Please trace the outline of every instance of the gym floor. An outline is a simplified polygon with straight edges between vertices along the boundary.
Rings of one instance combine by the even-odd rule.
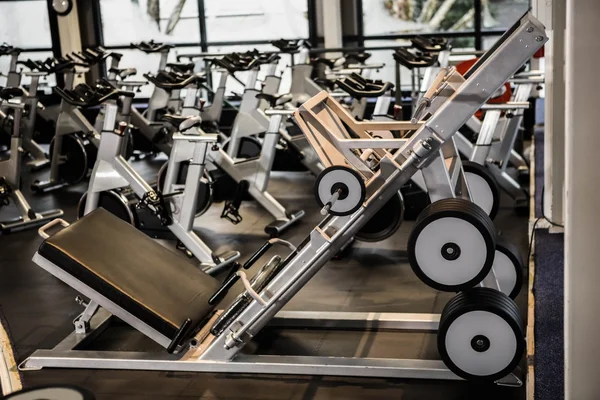
[[[101,370],[48,370],[23,373],[25,386],[59,383],[72,384],[91,389],[98,399],[238,399],[431,399],[525,399],[525,387],[513,388],[459,382],[308,376],[245,375]],[[418,281],[407,261],[406,242],[412,223],[407,220],[393,237],[379,243],[356,243],[350,255],[341,260],[329,262],[287,306],[286,310],[440,313],[452,294],[437,292]],[[7,319],[20,362],[38,348],[51,348],[73,330],[72,320],[83,310],[75,301],[76,292],[35,265],[31,260],[41,241],[35,229],[0,237],[0,309]],[[267,330],[258,336],[256,350],[262,353],[332,356],[360,356],[438,359],[435,335],[422,333],[303,331]],[[242,261],[251,255],[266,239],[262,228],[271,221],[270,215],[249,200],[242,205],[243,221],[235,226],[219,218],[222,204],[215,204],[201,219],[200,236],[215,250],[237,249],[242,253]],[[304,208],[307,216],[281,237],[298,244],[321,219],[311,190],[314,177],[304,173],[275,173],[269,189],[274,196],[291,209]],[[508,199],[503,199],[501,209],[495,221],[498,230],[520,247],[523,255],[527,254],[527,217],[517,216]],[[98,345],[115,349],[160,351],[147,338],[128,327],[118,327],[103,334]],[[41,210],[56,207],[62,208],[68,221],[75,220],[77,202],[87,186],[82,184],[57,193],[33,198],[32,203]],[[150,180],[163,160],[135,163],[143,174]],[[526,315],[527,281],[517,300],[524,319]],[[225,303],[241,291],[241,286],[234,288]],[[9,210],[3,210],[3,220]]]

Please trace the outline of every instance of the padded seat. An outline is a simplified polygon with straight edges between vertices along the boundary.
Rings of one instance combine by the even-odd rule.
[[[271,107],[276,107],[277,105],[281,105],[288,102],[293,98],[290,94],[282,94],[276,95],[264,93],[260,93],[256,94],[256,98],[258,99],[262,99],[268,102]]]
[[[207,302],[220,286],[218,281],[202,271],[195,265],[154,241],[143,233],[102,208],[99,208],[44,241],[38,251],[40,255],[171,340],[175,339],[180,329],[185,328],[180,342],[192,336],[198,328],[211,314],[213,307]],[[192,321],[189,327],[185,326],[187,318]]]

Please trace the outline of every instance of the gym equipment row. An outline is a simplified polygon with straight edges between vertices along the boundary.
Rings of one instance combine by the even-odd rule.
[[[313,94],[292,115],[325,168],[317,179],[315,191],[325,217],[299,245],[273,237],[242,265],[235,265],[222,283],[189,263],[101,207],[70,225],[57,218],[39,231],[45,239],[32,261],[89,299],[82,314],[74,321],[74,332],[52,350],[38,350],[19,366],[23,371],[46,367],[244,373],[298,374],[427,379],[468,379],[511,385],[522,383],[513,372],[525,348],[524,325],[517,306],[501,289],[495,271],[496,231],[488,214],[472,201],[453,136],[548,40],[543,26],[528,12],[464,75],[453,68],[442,66],[428,92],[428,119],[412,121],[357,121],[327,90]],[[424,177],[432,203],[418,217],[408,242],[410,265],[421,280],[438,290],[458,292],[440,315],[424,314],[290,312],[281,310],[316,273],[360,232],[367,224],[418,172]],[[440,360],[258,355],[242,352],[266,325],[273,326],[342,329],[365,329],[372,326],[393,331],[415,330],[436,332]],[[109,326],[115,316],[166,349],[163,353],[86,350],[91,342]],[[194,162],[190,163],[200,177],[208,149],[219,140],[219,134],[206,134],[183,139],[194,143]],[[275,245],[288,249],[287,256],[274,255],[250,278],[250,268]],[[230,304],[220,304],[235,282],[241,281],[245,290]],[[59,223],[64,229],[50,237],[46,232]],[[194,121],[193,116],[181,121],[181,131]],[[388,131],[384,138],[374,138],[369,132]],[[113,153],[123,147],[113,143]]]

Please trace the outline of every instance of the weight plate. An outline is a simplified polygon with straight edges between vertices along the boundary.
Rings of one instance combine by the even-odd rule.
[[[399,228],[403,221],[404,207],[402,195],[399,191],[363,226],[355,236],[356,239],[367,242],[377,242],[388,238],[394,234]]]
[[[472,201],[480,207],[489,215],[491,219],[494,219],[498,212],[500,201],[500,190],[496,179],[486,167],[476,163],[468,161],[463,161],[463,169],[468,186]]]
[[[493,272],[497,281],[501,291],[514,300],[519,293],[523,284],[523,276],[524,266],[523,259],[518,248],[513,244],[503,239],[498,239],[493,266]]]
[[[363,180],[359,173],[347,167],[341,166],[331,166],[322,171],[317,178],[315,185],[315,195],[317,202],[321,208],[331,200],[333,195],[338,190],[342,190],[338,198],[329,209],[328,214],[339,216],[349,215],[358,210],[365,200],[366,196],[366,188]]]
[[[424,210],[415,223],[409,237],[407,248],[411,267],[417,276],[426,284],[435,289],[443,291],[456,291],[469,289],[480,283],[489,273],[493,264],[496,246],[496,231],[490,218],[481,208],[469,201],[462,199],[444,199],[433,203]]]
[[[441,315],[437,339],[438,350],[442,359],[451,371],[464,379],[491,382],[498,380],[513,371],[520,361],[525,349],[525,328],[518,307],[506,294],[490,288],[477,287],[468,291],[460,293],[448,302]]]

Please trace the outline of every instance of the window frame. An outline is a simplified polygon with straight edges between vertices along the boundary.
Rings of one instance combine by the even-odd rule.
[[[419,33],[420,36],[436,38],[437,37],[456,38],[469,37],[474,38],[475,50],[482,50],[483,42],[483,37],[503,35],[505,29],[484,28],[482,17],[482,0],[474,0],[474,26],[472,30],[467,30],[455,32],[443,32]],[[374,40],[388,40],[409,39],[416,36],[415,34],[377,35],[364,35],[363,7],[363,0],[356,0],[357,8],[357,27],[358,33],[357,37],[353,38],[360,46],[364,46],[365,40],[371,41]],[[531,7],[531,1],[529,1],[529,7]]]
[[[200,47],[202,52],[207,52],[209,46],[223,46],[244,45],[251,46],[256,45],[269,44],[271,40],[258,40],[236,41],[211,41],[207,40],[206,16],[205,4],[204,0],[196,0],[197,2],[199,16],[198,21],[198,26],[200,37],[199,43],[181,43],[173,42],[172,44],[178,48],[195,47]],[[309,38],[292,38],[295,39],[308,39],[311,43],[315,43],[317,38],[316,15],[316,0],[307,0],[307,18]],[[103,46],[102,17],[100,10],[100,0],[93,0],[93,4],[94,10],[97,10],[97,19],[96,23],[98,36],[100,45],[107,49],[112,50],[126,49],[131,47],[126,45],[108,46]]]

